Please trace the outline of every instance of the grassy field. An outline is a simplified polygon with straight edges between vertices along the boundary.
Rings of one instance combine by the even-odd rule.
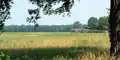
[[[109,46],[110,46],[108,33],[80,33],[62,32],[33,32],[35,33],[31,32],[26,33],[22,32],[16,33],[12,32],[8,32],[6,33],[2,33],[4,34],[0,35],[0,49],[1,55],[0,55],[2,60],[8,59],[15,60],[109,60]]]

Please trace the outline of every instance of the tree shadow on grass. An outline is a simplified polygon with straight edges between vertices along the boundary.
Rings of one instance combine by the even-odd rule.
[[[31,48],[27,49],[0,49],[0,53],[1,52],[5,55],[6,55],[10,56],[11,60],[13,60],[17,58],[19,58],[21,60],[26,60],[26,58],[31,58],[34,60],[39,60],[43,58],[46,59],[53,59],[53,57],[58,56],[56,55],[67,57],[73,58],[80,55],[81,54],[85,52],[87,52],[98,53],[98,52],[102,54],[102,53],[106,52],[109,53],[109,50],[107,49],[98,48],[94,47],[80,47],[74,48],[76,47],[73,47],[69,48],[39,48],[29,49]],[[27,59],[29,60],[31,59]]]

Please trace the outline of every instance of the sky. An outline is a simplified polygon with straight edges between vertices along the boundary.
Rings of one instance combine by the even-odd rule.
[[[93,17],[97,17],[98,18],[102,16],[106,16],[108,15],[106,7],[107,8],[111,7],[110,6],[110,0],[80,0],[80,2],[79,2],[76,0],[75,0],[75,4],[71,10],[71,17],[65,16],[67,17],[65,17],[58,15],[54,15],[48,16],[41,14],[42,18],[38,20],[38,24],[41,25],[63,25],[72,24],[76,21],[80,21],[80,23],[85,24],[87,24],[88,19],[93,16]],[[31,4],[28,0],[24,0],[24,3],[23,0],[14,0],[15,3],[13,4],[11,9],[10,12],[11,10],[11,15],[12,19],[8,20],[5,22],[7,26],[8,25],[22,25],[22,24],[26,25],[30,25],[30,23],[26,22],[26,17],[27,17],[29,16],[27,10],[30,8],[35,8],[36,6]]]

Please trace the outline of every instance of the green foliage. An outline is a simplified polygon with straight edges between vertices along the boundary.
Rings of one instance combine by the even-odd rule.
[[[8,32],[69,32],[73,29],[71,28],[88,28],[87,25],[82,24],[78,21],[74,22],[73,24],[69,25],[41,25],[35,24],[35,26],[31,25],[20,25],[22,26],[17,25],[13,25],[5,26],[3,31]]]
[[[78,21],[77,21],[73,23],[73,28],[82,28],[82,24]]]
[[[31,3],[37,5],[39,9],[40,8],[41,10],[41,7],[45,15],[46,14],[50,15],[53,14],[61,14],[65,12],[70,12],[70,10],[72,7],[74,3],[74,0],[29,0]],[[55,8],[53,8],[55,4],[56,5],[60,4],[61,2],[61,6],[57,8],[53,9]]]
[[[97,29],[98,22],[97,18],[93,17],[90,17],[88,20],[88,24],[89,28],[93,29]]]
[[[40,17],[40,11],[43,11],[44,14],[47,15],[57,14],[62,15],[60,14],[65,15],[67,12],[67,15],[70,15],[70,10],[74,4],[74,0],[29,0],[30,2],[31,3],[36,5],[37,6],[39,7],[37,8],[29,9],[28,12],[30,16],[31,17],[27,17],[27,22],[37,24],[36,22]],[[3,29],[5,20],[6,20],[10,18],[10,10],[12,6],[11,4],[13,4],[13,0],[0,0],[0,30]],[[57,5],[60,4],[62,5],[56,8],[53,7],[56,5]]]
[[[40,11],[44,11],[42,12],[46,15],[50,15],[54,14],[57,15],[55,14],[61,15],[62,13],[63,16],[66,15],[67,12],[67,15],[70,15],[70,10],[72,7],[74,3],[74,0],[29,0],[32,4],[37,5],[38,8],[30,9],[29,8],[28,12],[30,16],[31,17],[27,17],[27,21],[31,23],[34,23],[35,25],[36,21],[40,18]],[[60,4],[62,5],[56,8],[53,7],[56,5],[57,5]]]
[[[39,9],[29,9],[28,12],[30,16],[31,17],[27,17],[27,22],[36,24],[37,22],[36,21],[40,18],[39,13]]]
[[[7,55],[5,59],[6,60],[11,60],[10,56]]]
[[[21,60],[18,58],[14,59],[17,60]]]
[[[102,17],[100,17],[98,21],[98,29],[103,30],[107,30],[108,28],[108,17],[106,16]]]
[[[36,25],[36,27],[31,25],[20,25],[22,26],[15,25],[11,25],[9,26],[5,26],[4,29],[5,32],[70,32],[72,28],[72,25],[50,25],[52,26],[48,25]]]
[[[3,60],[62,60],[60,59],[65,60],[89,60],[89,59],[93,60],[91,59],[98,60],[98,59],[105,60],[103,59],[107,60],[109,57],[109,53],[108,49],[99,48],[95,47],[78,47],[76,48],[49,48],[37,49],[33,49],[30,51],[29,52],[29,53],[22,53],[22,54],[19,52],[20,50],[15,50],[16,55],[15,53],[14,55],[14,52],[9,52],[9,48],[8,50],[3,50],[10,56],[5,56],[0,59]],[[19,57],[20,58],[15,58],[15,57]],[[23,50],[20,51],[23,51],[24,52],[24,48]],[[25,55],[28,54],[28,56]]]
[[[0,0],[0,31],[2,31],[2,28],[3,30],[5,20],[9,19],[10,17],[10,12],[11,4],[14,2],[11,0]]]
[[[105,30],[108,30],[109,23],[108,22],[108,16],[102,16],[104,17],[100,17],[97,21],[97,18],[93,17],[89,18],[88,22],[88,26],[91,30],[92,29]]]

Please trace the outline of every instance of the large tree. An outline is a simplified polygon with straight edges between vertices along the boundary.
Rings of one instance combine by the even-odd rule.
[[[39,12],[41,9],[44,13],[45,14],[51,15],[52,14],[63,14],[63,16],[66,12],[70,12],[70,10],[72,7],[74,3],[74,0],[29,0],[31,3],[36,5],[39,7],[36,9],[29,9],[28,11],[31,16],[32,17],[28,17],[28,22],[31,22],[36,23],[35,21],[39,19],[37,18],[41,18],[39,16]],[[111,42],[110,53],[111,56],[116,56],[120,55],[119,51],[120,53],[120,16],[119,18],[120,14],[120,0],[111,0],[110,16],[109,22],[110,28],[109,26],[110,41]],[[9,18],[10,13],[9,11],[11,6],[12,0],[0,0],[0,27],[2,28],[0,28],[1,30],[4,25],[4,21]],[[58,5],[56,4],[61,4],[61,6],[55,9],[53,7],[54,5]]]
[[[88,27],[92,29],[97,29],[98,22],[97,18],[93,17],[90,17],[88,20]]]
[[[110,41],[111,42],[110,53],[111,56],[119,56],[120,54],[120,0],[111,0],[111,5],[109,6],[111,6],[110,10],[109,23],[110,26],[109,27]]]
[[[108,17],[106,16],[102,17],[100,17],[98,21],[98,24],[97,29],[102,30],[107,30],[108,28]]]

